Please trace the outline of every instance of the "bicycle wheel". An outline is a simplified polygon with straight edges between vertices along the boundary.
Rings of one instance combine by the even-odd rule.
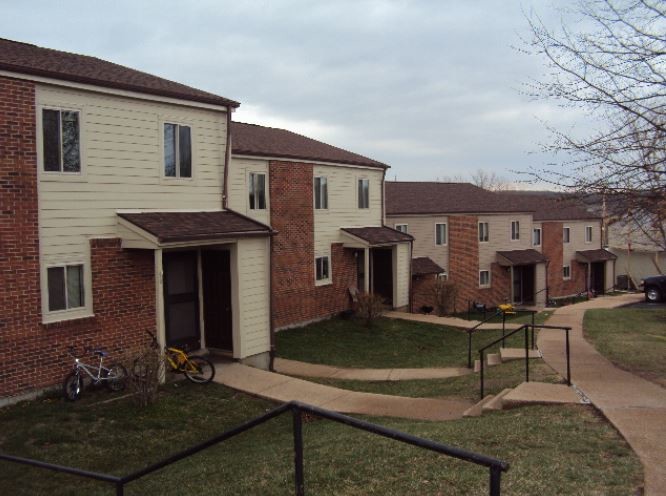
[[[75,401],[79,399],[81,394],[83,385],[82,380],[78,372],[74,371],[67,375],[63,383],[63,394],[66,400],[71,401]]]
[[[105,382],[107,387],[112,391],[116,392],[121,391],[125,388],[126,384],[127,376],[127,372],[124,366],[120,364],[112,364],[109,368],[106,375],[107,379]]]
[[[215,368],[212,362],[202,357],[197,356],[188,357],[188,362],[184,368],[184,373],[188,380],[195,383],[204,384],[210,383],[214,377],[215,373]]]

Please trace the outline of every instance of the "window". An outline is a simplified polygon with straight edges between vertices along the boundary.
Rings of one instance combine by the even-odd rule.
[[[489,240],[489,223],[487,222],[480,222],[478,225],[479,237],[479,241],[482,242],[488,242]]]
[[[406,233],[408,232],[408,224],[395,224],[395,228],[396,230],[401,232]]]
[[[519,240],[520,238],[520,228],[519,221],[512,221],[511,224],[511,240]]]
[[[565,265],[567,266],[563,266],[563,279],[567,280],[571,279],[571,269],[569,265]]]
[[[490,286],[490,272],[487,270],[483,270],[479,271],[479,286],[483,287],[487,287]]]
[[[447,245],[447,223],[435,223],[435,245]]]
[[[164,174],[166,177],[187,178],[192,178],[191,127],[177,124],[164,123]]]
[[[534,228],[533,231],[533,246],[540,246],[542,242],[541,241],[541,235],[542,233],[541,228]]]
[[[316,265],[316,280],[319,281],[329,280],[329,256],[324,256],[322,257],[318,257],[315,259]]]
[[[369,208],[369,179],[358,179],[358,208],[365,209]]]
[[[593,234],[593,230],[592,226],[586,226],[585,231],[585,241],[586,243],[590,243],[592,242]]]
[[[314,177],[314,189],[315,209],[328,209],[327,186],[327,178],[322,176],[323,177]]]
[[[81,173],[80,146],[79,111],[74,111],[43,109],[42,114],[43,146],[43,166],[45,172]]]
[[[57,311],[83,307],[85,303],[84,298],[83,265],[68,265],[51,267],[47,268],[48,304],[49,311]]]
[[[570,228],[568,227],[564,227],[563,230],[563,243],[569,243],[570,241]]]
[[[448,274],[445,269],[444,272],[437,274],[437,278],[440,279],[444,280],[448,280]]]
[[[266,209],[266,185],[265,183],[266,175],[262,173],[249,173],[249,206],[251,210],[261,210]]]

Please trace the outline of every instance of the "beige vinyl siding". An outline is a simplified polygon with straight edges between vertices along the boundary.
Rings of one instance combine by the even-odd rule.
[[[242,332],[240,338],[240,345],[237,358],[242,358],[270,351],[270,337],[268,331],[270,323],[269,264],[269,240],[265,238],[244,238],[237,241],[237,249],[238,271],[240,275],[237,288],[239,315],[239,325]]]
[[[314,244],[316,256],[330,255],[331,244],[344,242],[340,231],[340,227],[355,227],[382,226],[382,185],[383,171],[379,170],[351,167],[314,165],[313,170],[313,177],[322,176],[327,177],[328,195],[328,209],[314,209]],[[358,191],[357,180],[364,178],[369,179],[369,209],[358,209]]]
[[[409,305],[410,262],[411,262],[410,243],[400,243],[395,246],[393,250],[394,258],[394,268],[395,272],[394,279],[394,296],[393,307],[398,308]]]
[[[413,257],[429,257],[440,266],[448,271],[449,261],[449,246],[448,239],[449,235],[448,216],[392,216],[387,218],[387,223],[391,228],[398,224],[408,224],[408,233],[414,236]],[[436,237],[435,226],[440,223],[447,224],[447,245],[436,245]]]
[[[491,264],[496,261],[496,251],[522,250],[532,248],[532,216],[529,214],[498,214],[496,215],[482,215],[478,217],[478,222],[488,222],[489,226],[489,242],[479,242],[479,270],[491,270]],[[520,240],[511,240],[511,222],[517,220],[520,224]]]
[[[269,174],[269,170],[268,161],[247,159],[232,157],[230,168],[227,179],[228,185],[229,206],[230,208],[264,224],[269,224],[270,220]],[[262,210],[254,209],[249,209],[249,174],[252,172],[266,174],[266,209]]]
[[[598,220],[584,221],[575,220],[577,221],[563,221],[563,227],[570,227],[570,243],[563,243],[563,265],[573,265],[576,260],[576,251],[581,251],[599,249],[601,246],[601,234],[600,223]],[[585,242],[585,230],[586,226],[592,226],[592,243]]]

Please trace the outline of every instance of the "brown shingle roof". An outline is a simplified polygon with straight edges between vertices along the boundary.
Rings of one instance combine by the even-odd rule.
[[[214,211],[212,212],[156,212],[134,213],[118,213],[119,217],[124,219],[156,237],[160,243],[209,240],[213,239],[253,235],[269,235],[272,231],[269,227],[232,211]]]
[[[599,215],[588,211],[586,203],[581,199],[571,195],[564,196],[553,192],[537,192],[515,191],[500,192],[500,194],[534,212],[533,217],[534,221],[581,220],[601,219]]]
[[[527,249],[523,250],[499,251],[496,253],[505,260],[498,260],[498,264],[506,266],[511,266],[530,265],[540,263],[545,263],[548,259],[541,253],[533,249]]]
[[[292,132],[287,130],[237,122],[232,122],[232,150],[234,154],[283,158],[299,160],[309,160],[384,168],[388,167],[387,165],[363,156]]]
[[[225,106],[238,107],[239,103],[229,99],[162,78],[93,57],[45,48],[34,45],[0,38],[0,69],[13,72],[111,88],[131,91]]]
[[[372,246],[404,242],[410,241],[414,239],[411,235],[407,234],[385,226],[380,227],[371,227],[349,228],[341,228],[341,230],[365,241]]]
[[[604,249],[595,249],[593,250],[577,251],[576,256],[579,261],[587,262],[591,263],[595,262],[599,262],[613,260],[617,259],[616,255]]]
[[[412,259],[412,276],[444,273],[444,269],[428,257],[418,257]]]
[[[386,200],[386,213],[390,215],[411,214],[481,213],[522,212],[530,212],[524,206],[508,198],[483,189],[469,183],[413,182],[385,182]]]

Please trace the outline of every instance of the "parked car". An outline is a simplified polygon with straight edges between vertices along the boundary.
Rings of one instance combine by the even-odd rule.
[[[645,278],[642,282],[645,294],[646,301],[651,302],[658,302],[663,301],[666,296],[666,275],[660,275],[658,276],[653,276]]]

